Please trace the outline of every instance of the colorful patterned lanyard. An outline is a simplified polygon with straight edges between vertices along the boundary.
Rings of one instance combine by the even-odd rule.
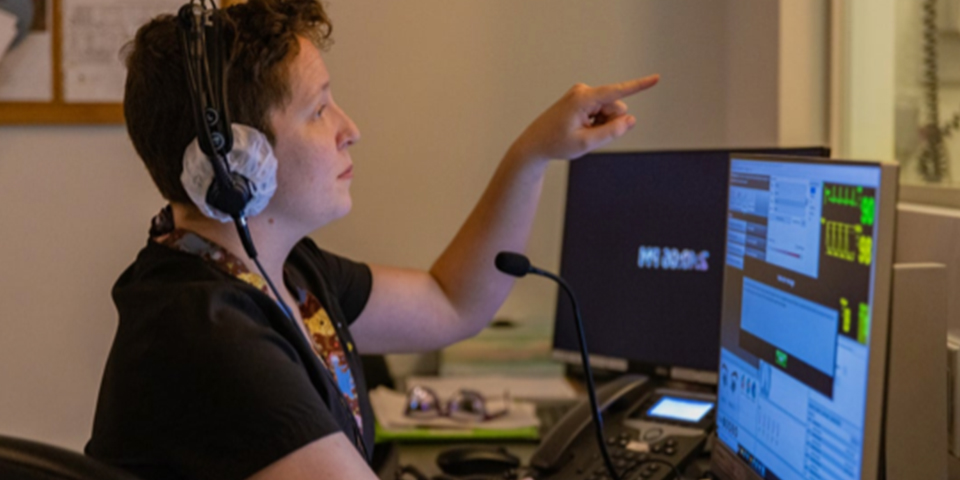
[[[333,323],[323,306],[315,296],[304,288],[296,287],[298,307],[305,326],[309,334],[313,350],[333,376],[361,432],[363,426],[355,380],[347,360],[347,356]],[[229,274],[243,281],[269,295],[269,289],[264,279],[259,275],[250,271],[240,259],[219,245],[187,230],[174,229],[157,243],[170,248],[199,256]],[[352,342],[347,342],[347,348],[352,353],[354,349]]]

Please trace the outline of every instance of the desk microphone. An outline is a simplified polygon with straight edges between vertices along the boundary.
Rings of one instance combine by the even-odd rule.
[[[546,273],[532,266],[528,258],[521,254],[506,251],[502,251],[496,256],[495,261],[496,268],[502,272],[517,277],[523,277],[529,273],[540,274],[546,274]]]
[[[517,277],[523,277],[528,274],[533,274],[546,277],[558,283],[566,293],[573,307],[574,311],[581,356],[587,382],[588,395],[591,405],[591,412],[593,416],[598,445],[607,468],[613,480],[620,480],[620,476],[615,469],[604,440],[603,423],[596,396],[595,388],[579,306],[574,293],[565,280],[554,274],[532,266],[528,258],[521,254],[502,250],[495,258],[495,265],[498,270],[509,275]]]

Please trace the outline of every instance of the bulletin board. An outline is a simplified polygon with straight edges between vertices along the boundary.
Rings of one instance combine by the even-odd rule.
[[[33,14],[28,33],[4,51],[0,60],[0,125],[27,124],[117,124],[123,122],[122,101],[126,73],[121,50],[134,36],[139,27],[155,16],[164,13],[175,14],[185,0],[18,0],[22,2],[32,2]]]

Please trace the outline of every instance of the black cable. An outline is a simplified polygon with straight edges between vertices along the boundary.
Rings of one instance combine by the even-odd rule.
[[[589,399],[591,404],[591,412],[594,418],[596,436],[603,460],[613,480],[617,480],[621,478],[614,465],[610,456],[609,451],[606,447],[603,422],[595,392],[596,389],[592,375],[582,318],[578,303],[569,286],[562,278],[549,272],[531,267],[531,272],[550,278],[561,285],[573,305],[581,356],[584,367]],[[640,463],[640,465],[652,463],[666,465],[671,469],[677,480],[684,480],[684,476],[679,471],[675,465],[665,460],[649,458]]]
[[[251,257],[255,263],[258,269],[276,298],[279,305],[287,317],[292,321],[294,321],[293,313],[289,306],[285,302],[280,295],[279,292],[270,278],[267,274],[257,258]]]
[[[620,480],[620,476],[613,464],[604,439],[603,422],[595,392],[595,386],[592,374],[579,305],[568,284],[560,277],[549,272],[531,267],[531,272],[550,278],[562,286],[572,304],[574,311],[581,356],[585,372],[585,376],[587,383],[588,397],[591,404],[591,412],[593,416],[598,445],[605,464],[613,480]]]
[[[265,270],[259,261],[255,250],[251,251],[247,250],[248,256],[253,260],[261,275],[276,298],[278,304],[285,315],[290,321],[295,330],[299,332],[300,328],[296,323],[293,312],[280,295],[278,290]],[[354,441],[359,448],[365,460],[369,461],[370,457],[364,441],[362,431],[357,423],[353,422],[354,428]],[[240,217],[239,221],[237,221],[237,228],[242,238],[245,234],[249,239],[249,232],[244,217]],[[351,412],[350,406],[346,404],[343,393],[338,386],[336,395],[341,406],[346,412]],[[252,240],[250,244],[252,247]]]

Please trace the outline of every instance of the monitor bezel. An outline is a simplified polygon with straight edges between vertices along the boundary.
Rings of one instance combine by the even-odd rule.
[[[615,372],[644,374],[649,376],[705,385],[712,387],[717,385],[719,376],[717,371],[661,364],[605,355],[590,354],[589,358],[594,370],[600,369]],[[825,157],[776,155],[785,158],[829,158],[832,152],[829,146],[822,145],[734,148],[666,149],[658,150],[606,150],[593,152],[575,161],[588,163],[591,156],[606,156],[700,154],[708,154],[727,155],[727,181],[729,187],[729,176],[730,160],[735,155],[775,155],[763,153],[768,151],[803,150],[820,151]],[[557,347],[556,329],[551,337],[551,355],[554,360],[566,364],[570,374],[570,367],[583,367],[579,350],[570,350]],[[566,214],[569,197],[569,180],[565,187],[563,224],[561,228],[561,239],[566,237]],[[562,268],[563,246],[561,242],[560,251],[560,268]],[[556,310],[554,316],[554,324],[557,320]],[[559,306],[559,294],[555,306]]]
[[[882,444],[882,432],[885,403],[888,356],[888,343],[895,244],[895,225],[899,182],[898,177],[899,165],[893,162],[771,155],[759,155],[747,153],[732,153],[730,157],[728,180],[732,172],[733,160],[748,160],[793,163],[836,164],[858,166],[874,166],[880,168],[880,187],[877,206],[879,226],[876,237],[890,239],[885,242],[876,242],[875,273],[872,282],[870,349],[870,360],[868,371],[861,466],[861,478],[866,479],[878,478]],[[718,439],[715,444],[729,452],[753,478],[761,479],[743,460]],[[726,283],[727,272],[725,267],[724,278]],[[720,400],[718,391],[718,410]]]

